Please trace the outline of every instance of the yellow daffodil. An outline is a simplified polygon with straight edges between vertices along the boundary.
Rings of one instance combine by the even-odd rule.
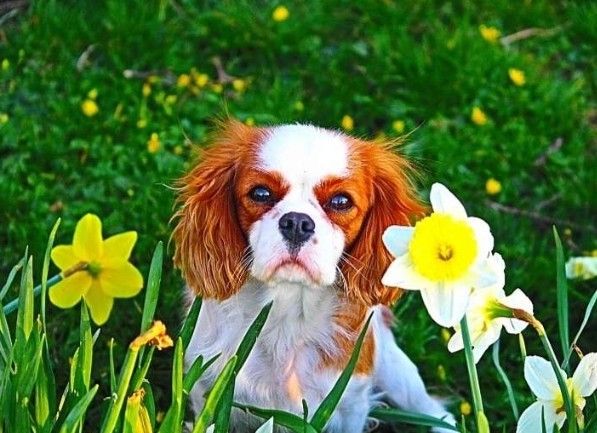
[[[526,83],[526,79],[525,74],[522,70],[514,68],[509,68],[508,73],[509,77],[513,84],[517,86],[522,86]]]
[[[161,146],[161,143],[159,137],[157,133],[152,133],[147,143],[147,149],[149,153],[155,153],[159,151]]]
[[[533,394],[537,397],[537,401],[531,405],[523,412],[518,421],[516,433],[536,433],[542,431],[542,417],[545,421],[546,431],[552,432],[554,424],[561,428],[566,418],[563,397],[557,381],[555,372],[550,362],[538,356],[529,356],[525,358],[524,376]],[[572,377],[565,380],[578,419],[582,418],[582,411],[586,403],[585,398],[593,394],[597,386],[597,353],[589,353],[582,358]],[[562,376],[566,379],[566,373],[560,369]]]
[[[99,108],[97,104],[94,100],[90,99],[86,99],[81,105],[81,109],[84,115],[88,117],[92,117],[96,115],[99,111]]]
[[[145,345],[155,346],[159,351],[173,346],[173,342],[171,338],[167,333],[166,327],[163,322],[156,320],[149,329],[139,336],[137,337],[131,342],[129,347],[134,350],[138,350]]]
[[[499,39],[501,35],[501,33],[497,28],[489,26],[488,26],[483,25],[479,26],[479,31],[482,37],[487,41],[491,43],[496,43]]]
[[[182,74],[178,76],[177,81],[177,86],[180,87],[187,87],[191,82],[191,77],[187,74]]]
[[[77,272],[65,278],[49,289],[49,297],[52,303],[61,308],[69,308],[75,305],[83,298],[89,309],[93,321],[99,325],[105,323],[109,316],[113,305],[113,298],[129,298],[138,294],[143,285],[143,279],[140,273],[128,260],[137,238],[136,232],[131,231],[112,236],[107,239],[102,239],[101,221],[96,215],[86,214],[76,225],[72,245],[61,245],[54,247],[51,253],[51,257],[56,266],[64,272],[76,265],[82,263],[86,264],[85,270]]]
[[[567,278],[572,279],[576,279],[587,280],[593,278],[597,276],[597,256],[591,256],[587,257],[573,257],[568,260],[565,267],[566,273]]]
[[[354,121],[352,117],[348,115],[344,115],[342,119],[341,120],[341,125],[344,130],[349,131],[353,130],[354,126]]]
[[[246,81],[241,79],[234,79],[232,83],[234,90],[240,93],[244,92],[244,91],[246,88]]]
[[[282,22],[288,19],[289,15],[289,10],[284,6],[277,6],[272,13],[272,19],[277,22]]]
[[[500,254],[493,254],[488,261],[490,266],[497,277],[496,283],[483,289],[474,290],[469,301],[466,313],[475,363],[477,363],[488,348],[499,339],[503,327],[509,334],[519,334],[528,326],[527,322],[512,318],[512,309],[519,309],[533,315],[533,305],[529,298],[518,288],[507,297],[503,289],[505,282],[505,264]],[[456,332],[448,343],[448,351],[454,352],[464,348],[463,338],[460,326],[456,325]]]
[[[480,126],[484,125],[488,122],[488,118],[484,111],[479,107],[473,107],[472,111],[471,112],[471,119],[473,123]]]
[[[502,189],[502,187],[501,183],[497,180],[493,178],[489,178],[486,182],[485,186],[486,192],[489,195],[496,195],[500,193]]]
[[[464,315],[473,288],[485,288],[496,282],[497,278],[488,261],[494,242],[488,224],[479,218],[468,217],[465,209],[458,199],[442,184],[436,183],[431,187],[430,200],[434,211],[431,215],[417,222],[416,227],[400,226],[390,226],[383,235],[384,244],[396,260],[390,264],[382,279],[382,283],[387,286],[420,291],[425,305],[433,320],[445,327],[452,327],[461,320]]]
[[[396,120],[392,123],[392,127],[395,132],[399,134],[403,133],[405,129],[405,122],[402,120]]]
[[[9,117],[8,114],[4,113],[0,113],[0,125],[7,123],[9,121]]]

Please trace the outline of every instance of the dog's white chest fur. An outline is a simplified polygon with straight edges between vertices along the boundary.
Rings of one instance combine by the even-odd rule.
[[[338,306],[336,294],[332,288],[314,287],[292,284],[267,288],[255,283],[249,283],[236,295],[224,301],[205,300],[185,360],[187,367],[201,354],[206,359],[221,353],[220,357],[201,379],[191,394],[191,400],[195,410],[202,408],[204,391],[210,389],[216,376],[228,359],[233,356],[249,326],[266,303],[273,299],[273,305],[266,323],[251,353],[236,379],[235,401],[263,408],[275,408],[302,414],[302,399],[306,400],[312,414],[335,383],[340,372],[322,369],[320,365],[322,351],[333,356],[336,348],[330,345],[334,340],[331,335],[335,330],[332,314]],[[331,422],[328,426],[328,431],[358,432],[363,428],[357,424],[364,422],[368,410],[372,384],[372,378],[365,376],[359,376],[352,379]],[[235,432],[254,431],[261,421],[237,412],[234,416]],[[239,424],[247,424],[246,428],[239,428]],[[350,429],[351,424],[357,428]]]

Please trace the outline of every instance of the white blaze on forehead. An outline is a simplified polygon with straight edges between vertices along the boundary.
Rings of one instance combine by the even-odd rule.
[[[300,125],[287,125],[271,128],[260,148],[258,155],[259,168],[268,171],[278,171],[291,186],[297,185],[313,186],[330,176],[342,177],[348,175],[348,144],[340,133],[308,125]]]

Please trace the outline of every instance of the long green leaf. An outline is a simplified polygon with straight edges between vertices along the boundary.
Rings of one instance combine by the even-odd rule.
[[[389,423],[399,423],[412,425],[446,429],[455,431],[459,430],[450,424],[440,419],[426,415],[394,408],[374,408],[369,414],[370,417]]]
[[[74,387],[76,393],[80,395],[86,394],[89,389],[92,365],[93,350],[92,349],[93,343],[88,310],[85,302],[81,302],[80,331],[80,340]]]
[[[59,226],[62,219],[58,218],[53,227],[51,231],[47,242],[42,269],[41,286],[41,298],[40,296],[41,309],[40,307],[42,324],[45,332],[46,328],[46,306],[48,275],[50,260],[51,251],[53,246],[55,237]]]
[[[511,383],[506,373],[502,367],[499,359],[500,339],[498,339],[493,346],[492,358],[494,365],[506,387],[507,393],[509,399],[513,414],[515,420],[517,421],[519,417],[519,412],[514,393]]]
[[[96,385],[88,391],[78,402],[71,410],[66,417],[64,422],[61,427],[60,433],[74,433],[84,416],[98,389],[98,385]]]
[[[22,274],[19,298],[17,318],[17,337],[19,332],[22,332],[25,342],[29,336],[33,327],[34,308],[33,297],[33,282],[32,257],[29,258],[23,270]]]
[[[322,431],[331,417],[347,386],[357,363],[362,345],[373,314],[372,312],[367,319],[356,341],[355,346],[347,365],[328,394],[323,400],[315,412],[311,420],[311,425],[318,431]]]
[[[192,433],[205,433],[216,412],[216,408],[229,385],[234,379],[236,364],[239,358],[235,355],[227,362],[215,381],[213,386],[206,399],[203,409],[196,418]]]
[[[186,351],[191,338],[200,313],[202,302],[202,298],[196,297],[189,311],[179,334],[182,340],[184,350]]]
[[[11,271],[10,271],[4,286],[0,290],[0,302],[1,302],[10,288],[18,271],[22,268],[25,259],[21,259],[16,265],[12,267]]]
[[[241,409],[251,414],[259,417],[265,419],[273,418],[276,424],[287,428],[296,433],[319,433],[316,429],[302,418],[292,413],[273,409],[266,409],[253,406],[236,403],[234,403],[234,407]]]
[[[142,317],[140,333],[145,332],[150,326],[155,314],[159,292],[162,272],[163,252],[163,242],[159,241],[154,251],[151,262],[148,278]]]
[[[563,249],[561,241],[557,231],[555,227],[553,227],[553,231],[556,248],[556,270],[557,304],[557,309],[559,329],[560,340],[562,351],[562,356],[565,356],[570,346],[569,337],[568,301],[568,290],[567,281],[565,273],[565,262]]]

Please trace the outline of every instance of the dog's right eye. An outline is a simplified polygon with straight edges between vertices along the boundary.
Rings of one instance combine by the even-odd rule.
[[[253,201],[258,203],[269,204],[273,202],[273,194],[271,190],[266,187],[262,186],[256,186],[249,192],[249,196]]]

